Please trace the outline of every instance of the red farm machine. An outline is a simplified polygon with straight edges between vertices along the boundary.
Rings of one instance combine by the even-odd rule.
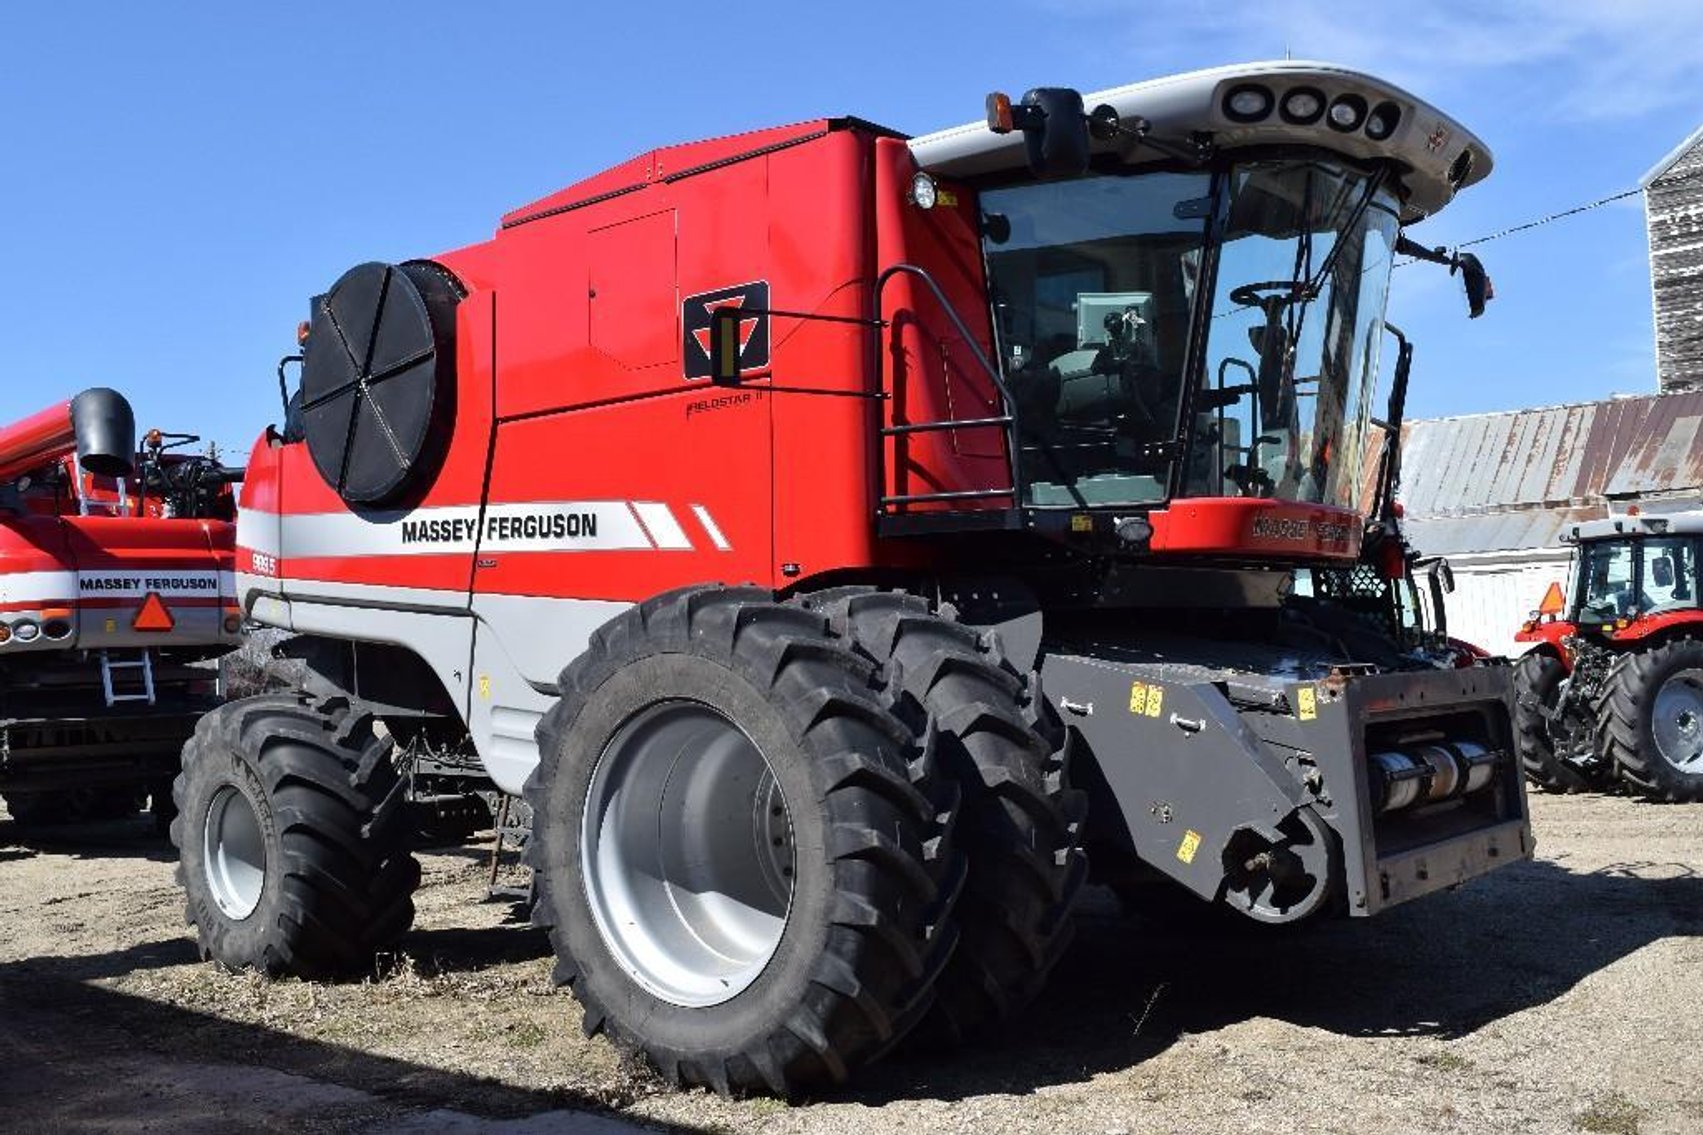
[[[1532,782],[1551,791],[1583,791],[1617,778],[1635,793],[1656,801],[1703,801],[1703,572],[1703,508],[1656,512],[1636,505],[1623,514],[1573,526],[1566,538],[1576,545],[1571,580],[1565,591],[1558,580],[1515,638],[1534,645],[1516,664],[1516,736],[1523,765]]]
[[[1511,736],[1508,668],[1468,663],[1390,615],[1409,562],[1383,516],[1362,513],[1373,399],[1392,258],[1405,253],[1462,270],[1476,314],[1487,288],[1478,262],[1416,245],[1402,233],[1490,172],[1489,150],[1449,116],[1379,79],[1328,65],[1282,62],[1199,72],[1083,96],[1063,87],[989,98],[987,120],[915,139],[846,117],[657,150],[512,212],[489,241],[423,260],[355,267],[309,305],[298,388],[251,454],[238,528],[237,585],[247,615],[287,631],[298,683],[209,713],[185,750],[175,829],[191,918],[205,954],[226,964],[313,976],[360,971],[409,925],[418,871],[405,846],[411,777],[494,787],[530,807],[534,908],[586,1017],[677,1082],[777,1094],[840,1081],[914,1030],[941,1039],[979,1035],[1034,997],[1070,938],[1072,902],[1090,871],[1131,893],[1150,880],[1269,924],[1376,913],[1529,856],[1533,846]]]
[[[148,796],[161,820],[170,818],[170,786],[182,748],[200,715],[216,704],[218,672],[190,665],[226,653],[241,640],[243,622],[232,575],[236,472],[206,458],[171,451],[194,438],[150,431],[137,450],[132,408],[116,391],[98,387],[0,430],[0,790],[14,821],[26,825],[133,814]]]

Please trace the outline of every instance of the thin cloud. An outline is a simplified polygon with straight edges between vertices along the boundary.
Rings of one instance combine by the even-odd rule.
[[[1424,94],[1465,93],[1489,83],[1502,95],[1518,98],[1533,118],[1598,122],[1625,120],[1684,105],[1703,105],[1695,77],[1703,71],[1703,4],[1645,1],[1563,3],[1516,0],[1498,5],[1453,2],[1393,9],[1386,19],[1360,5],[1183,5],[1166,12],[1164,18],[1126,24],[1132,31],[1124,42],[1145,66],[1174,71],[1179,49],[1210,42],[1218,61],[1282,57],[1321,59],[1366,68]],[[1050,5],[1058,17],[1081,16],[1101,28],[1120,26],[1129,9],[1115,2]]]

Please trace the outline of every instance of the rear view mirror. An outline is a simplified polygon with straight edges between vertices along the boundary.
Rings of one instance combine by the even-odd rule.
[[[1450,565],[1446,559],[1438,559],[1430,569],[1430,574],[1443,594],[1452,594],[1455,589],[1455,579]]]
[[[1652,578],[1656,586],[1665,589],[1673,587],[1675,580],[1675,570],[1672,558],[1664,555],[1658,557],[1651,561]]]
[[[1482,315],[1489,300],[1494,298],[1494,289],[1490,280],[1480,261],[1475,255],[1468,253],[1459,253],[1455,261],[1461,272],[1469,307],[1469,318],[1476,318]]]
[[[986,100],[988,127],[992,132],[1002,134],[1020,130],[1024,137],[1029,168],[1037,176],[1043,178],[1077,176],[1086,171],[1090,155],[1089,123],[1080,92],[1067,88],[1036,88],[1027,92],[1015,106],[1008,96],[1000,92],[989,93]]]

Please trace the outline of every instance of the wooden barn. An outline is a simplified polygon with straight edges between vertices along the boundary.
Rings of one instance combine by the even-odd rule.
[[[1651,268],[1655,337],[1659,390],[1664,393],[1703,390],[1703,127],[1699,128],[1651,169],[1641,180],[1645,204]]]

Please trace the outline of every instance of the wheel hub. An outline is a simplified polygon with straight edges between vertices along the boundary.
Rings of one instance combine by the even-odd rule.
[[[218,789],[209,805],[204,830],[203,864],[210,891],[219,909],[229,918],[240,922],[250,916],[258,906],[264,889],[266,854],[264,833],[254,806],[238,788],[227,784]]]
[[[1674,768],[1686,773],[1703,773],[1703,671],[1685,670],[1670,676],[1658,691],[1655,701],[1652,726],[1655,745],[1661,757]]]
[[[679,1006],[706,1007],[732,999],[756,981],[778,947],[792,903],[795,865],[791,817],[784,795],[761,751],[740,728],[716,710],[695,701],[671,700],[654,704],[625,722],[599,756],[586,800],[581,839],[584,884],[596,927],[617,963],[651,994]]]

